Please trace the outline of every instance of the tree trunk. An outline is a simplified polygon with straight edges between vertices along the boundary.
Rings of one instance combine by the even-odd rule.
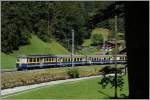
[[[149,49],[148,41],[149,33],[149,10],[148,12],[149,6],[149,2],[144,1],[138,2],[133,2],[129,1],[131,2],[126,2],[125,5],[126,13],[125,11],[126,17],[126,36],[127,48],[128,66],[128,71],[129,89],[129,98],[133,98],[135,99],[140,98],[145,99],[149,98],[149,67],[148,63]]]

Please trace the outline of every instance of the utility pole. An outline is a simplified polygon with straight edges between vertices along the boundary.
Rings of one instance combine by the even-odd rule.
[[[49,33],[49,6],[50,6],[48,1],[48,35]]]
[[[72,29],[72,56],[71,54],[72,62],[72,67],[74,67],[73,61],[74,51],[74,29]]]
[[[115,14],[115,50],[114,54],[115,68],[115,98],[117,98],[117,54],[118,50],[117,43],[117,31],[118,31],[117,27],[118,29],[117,24],[117,14]],[[117,9],[117,5],[116,4],[115,9]]]

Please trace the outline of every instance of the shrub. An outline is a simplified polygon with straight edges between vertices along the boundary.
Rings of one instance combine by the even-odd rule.
[[[69,76],[69,78],[78,78],[79,77],[79,73],[78,69],[74,68],[72,68],[68,70],[67,73]]]
[[[101,70],[98,72],[103,72],[103,74],[111,74],[117,72],[118,73],[122,73],[122,69],[120,68],[114,68],[110,66],[106,66]]]

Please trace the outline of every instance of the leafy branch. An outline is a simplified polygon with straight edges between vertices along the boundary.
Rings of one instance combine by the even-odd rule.
[[[104,77],[102,79],[99,83],[102,87],[103,89],[107,88],[105,87],[108,86],[109,83],[111,86],[111,88],[115,87],[115,76],[105,76],[104,74]],[[124,85],[123,76],[124,75],[121,75],[117,76],[117,87],[121,88],[120,89],[121,92],[122,90]]]

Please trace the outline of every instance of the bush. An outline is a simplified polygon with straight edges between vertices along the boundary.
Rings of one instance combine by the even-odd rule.
[[[99,70],[99,72],[103,72],[103,74],[111,74],[116,72],[120,74],[122,73],[122,69],[120,68],[115,68],[110,66],[106,66],[101,70]]]
[[[72,69],[69,69],[67,73],[69,76],[69,78],[78,78],[79,77],[79,73],[78,69],[74,68],[70,68]]]

